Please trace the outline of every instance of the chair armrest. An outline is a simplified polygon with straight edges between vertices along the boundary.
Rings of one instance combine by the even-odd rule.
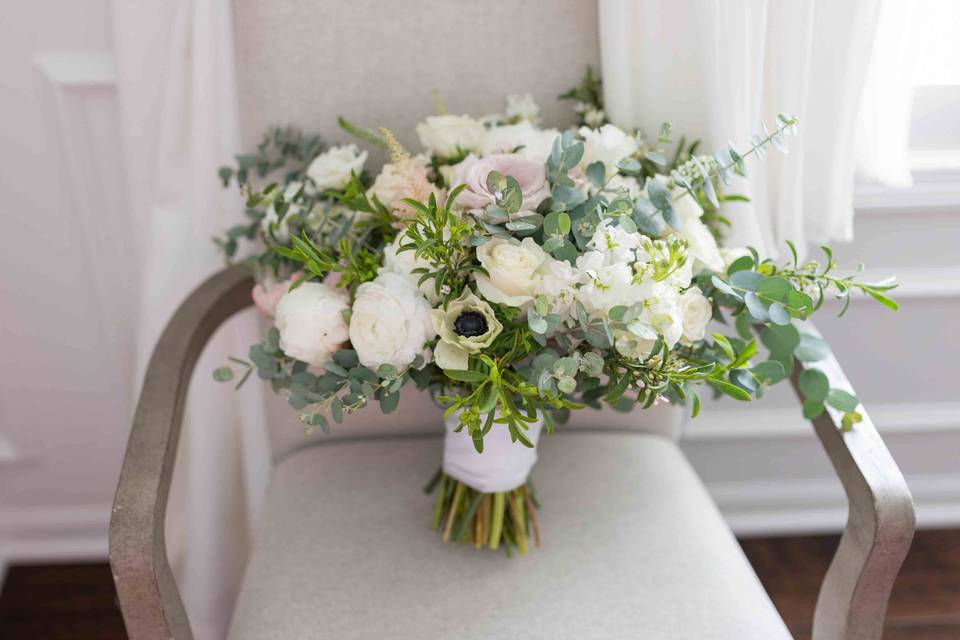
[[[167,558],[164,526],[166,509],[187,391],[196,361],[212,333],[230,316],[251,304],[252,279],[247,269],[235,265],[209,278],[184,301],[167,325],[154,350],[147,369],[125,455],[112,511],[109,532],[109,556],[120,605],[128,634],[132,640],[192,638],[188,619]]]
[[[838,547],[820,589],[814,616],[813,640],[880,640],[882,632],[887,604],[894,581],[910,546],[915,528],[915,516],[912,497],[903,476],[862,405],[858,410],[864,419],[849,431],[842,431],[840,413],[830,406],[813,422],[816,433],[843,485],[849,504],[848,519]],[[832,351],[827,358],[812,364],[795,361],[791,381],[799,397],[799,376],[806,368],[817,368],[827,375],[831,387],[854,392]],[[819,335],[816,330],[807,325],[808,333]]]

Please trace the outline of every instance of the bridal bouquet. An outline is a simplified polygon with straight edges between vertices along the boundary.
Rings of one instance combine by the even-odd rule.
[[[836,275],[829,248],[824,265],[792,259],[782,265],[760,257],[755,250],[723,247],[723,201],[745,199],[723,191],[732,174],[747,173],[746,158],[783,147],[798,121],[784,114],[743,145],[703,156],[682,138],[673,143],[668,124],[653,139],[605,121],[598,81],[589,74],[582,85],[561,97],[573,99],[581,126],[563,131],[539,126],[537,106],[529,96],[509,96],[504,114],[476,118],[439,112],[416,126],[422,152],[405,149],[388,129],[366,129],[341,119],[342,129],[385,150],[390,160],[372,177],[365,169],[368,153],[352,143],[326,148],[320,140],[286,128],[269,132],[255,154],[242,156],[219,173],[226,186],[235,180],[247,196],[245,223],[233,227],[217,242],[232,259],[242,238],[257,242],[249,261],[258,276],[252,299],[274,325],[248,355],[213,374],[224,381],[255,372],[288,400],[307,426],[323,428],[374,401],[385,414],[396,410],[403,385],[429,390],[446,409],[446,438],[443,464],[428,488],[437,492],[433,524],[445,539],[522,552],[539,539],[530,474],[541,429],[549,433],[574,410],[608,404],[622,410],[665,402],[687,404],[696,416],[702,388],[746,402],[791,374],[793,358],[814,362],[827,354],[822,340],[797,328],[831,293],[847,300],[856,289],[895,309],[886,294],[894,282],[868,283]],[[847,427],[859,420],[857,398],[830,386],[824,373],[809,369],[800,376],[804,416],[814,418],[829,404],[844,413]],[[711,320],[736,330],[707,335]],[[758,328],[764,356],[751,333]]]

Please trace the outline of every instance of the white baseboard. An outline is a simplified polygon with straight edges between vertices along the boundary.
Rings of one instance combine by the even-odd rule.
[[[90,505],[92,506],[50,507],[39,507],[28,509],[0,509],[0,556],[8,562],[30,562],[100,560],[107,558],[107,535],[111,505]]]

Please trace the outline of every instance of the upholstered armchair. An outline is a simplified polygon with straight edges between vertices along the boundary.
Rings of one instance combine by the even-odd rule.
[[[426,528],[432,504],[419,489],[437,466],[442,433],[440,415],[426,397],[408,394],[400,417],[370,412],[328,436],[277,450],[264,510],[229,631],[236,640],[316,638],[664,638],[773,639],[790,635],[703,485],[676,444],[678,414],[668,407],[650,415],[585,412],[544,442],[535,477],[545,507],[539,516],[550,540],[528,558],[519,560],[439,542]],[[315,4],[302,0],[240,1],[235,4],[238,69],[244,130],[253,138],[268,124],[288,122],[327,132],[339,113],[406,133],[432,103],[410,87],[435,87],[445,94],[449,110],[495,111],[507,87],[531,87],[548,121],[564,122],[552,99],[599,58],[595,2],[457,3],[444,0],[360,0]],[[165,551],[164,524],[186,393],[197,358],[212,333],[229,317],[250,305],[251,276],[239,266],[213,275],[185,300],[160,337],[147,371],[117,491],[110,531],[110,557],[126,627],[132,640],[193,637]],[[880,638],[888,595],[914,532],[914,506],[903,478],[867,414],[852,432],[841,431],[838,416],[829,409],[812,424],[847,493],[849,519],[818,598],[813,631],[816,640]],[[832,355],[818,365],[838,388],[851,389]],[[523,38],[496,37],[517,22],[527,25]],[[446,41],[442,56],[431,42]],[[804,365],[795,363],[794,384]]]

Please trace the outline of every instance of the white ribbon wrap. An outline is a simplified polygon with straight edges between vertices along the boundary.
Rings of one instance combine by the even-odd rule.
[[[445,474],[480,492],[487,493],[507,492],[524,484],[537,460],[536,448],[543,425],[542,417],[529,426],[525,434],[534,445],[532,449],[518,442],[512,442],[507,425],[496,423],[484,437],[484,451],[478,454],[466,429],[455,432],[459,424],[459,414],[455,413],[445,420],[446,429],[442,467]]]

